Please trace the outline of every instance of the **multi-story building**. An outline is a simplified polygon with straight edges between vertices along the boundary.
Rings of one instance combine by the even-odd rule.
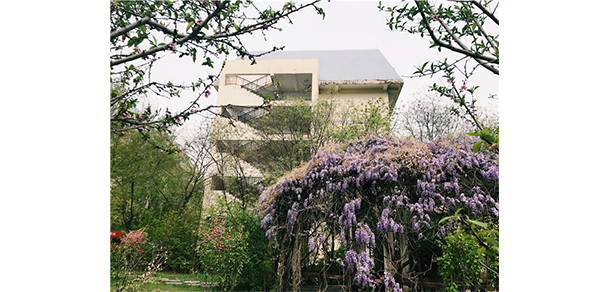
[[[255,167],[254,159],[274,159],[274,152],[257,151],[257,146],[263,139],[257,125],[257,121],[268,115],[286,110],[296,106],[311,105],[321,101],[330,100],[342,106],[357,107],[375,100],[381,100],[383,105],[393,109],[403,85],[403,80],[385,58],[379,50],[344,50],[340,51],[278,51],[258,58],[255,64],[247,60],[236,60],[226,61],[216,87],[218,92],[217,103],[220,116],[214,121],[216,130],[214,156],[217,163],[210,173],[212,177],[206,188],[204,206],[211,204],[218,198],[229,193],[239,192],[245,187],[254,185],[263,178],[265,170]],[[265,137],[265,143],[275,143],[277,147],[287,147],[296,132],[301,138],[307,139],[310,129],[306,126],[291,131],[286,130],[273,138]],[[233,156],[235,149],[254,149],[253,154],[246,158]],[[273,106],[262,106],[265,97]],[[308,119],[300,122],[307,125]]]

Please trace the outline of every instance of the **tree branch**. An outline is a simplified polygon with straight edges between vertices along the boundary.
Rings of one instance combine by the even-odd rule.
[[[128,25],[123,28],[116,30],[110,34],[110,39],[111,41],[116,38],[144,24],[148,23],[152,19],[148,16],[145,17],[133,23]]]
[[[197,24],[193,26],[193,31],[188,35],[180,35],[184,37],[177,39],[175,43],[176,45],[184,43],[194,38],[200,31],[203,27],[207,25],[210,20],[215,17],[225,8],[229,1],[222,1],[217,7],[201,24]],[[160,51],[169,49],[171,43],[148,50],[143,50],[142,52],[132,55],[131,56],[113,61],[111,61],[111,67],[124,63],[142,58]],[[169,30],[168,28],[164,27],[164,29]],[[135,23],[133,24],[128,26],[133,26]],[[170,30],[172,35],[174,33]],[[158,24],[161,27],[163,27],[162,25]]]
[[[442,47],[461,54],[471,57],[484,67],[495,74],[499,75],[499,70],[488,65],[484,61],[492,63],[498,63],[498,59],[476,54],[470,51],[451,31],[443,21],[439,19],[439,21],[443,27],[458,44],[461,48],[455,47],[438,39],[434,33],[429,22],[427,21],[421,1],[417,1],[416,5],[424,23],[424,26],[428,32],[434,43]]]
[[[499,25],[499,21],[498,18],[495,17],[493,13],[490,12],[478,2],[476,1],[469,1],[472,3],[491,19],[498,25]]]

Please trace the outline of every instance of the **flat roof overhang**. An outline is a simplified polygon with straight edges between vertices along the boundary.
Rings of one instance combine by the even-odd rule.
[[[404,84],[404,79],[376,79],[374,80],[369,79],[365,80],[319,80],[319,89],[329,89],[335,87],[338,89],[360,89],[367,88],[386,91],[388,92],[389,107],[391,113],[392,112],[396,104],[399,95],[401,91]]]

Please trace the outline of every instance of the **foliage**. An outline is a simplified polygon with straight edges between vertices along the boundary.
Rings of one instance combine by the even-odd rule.
[[[437,258],[439,265],[439,273],[443,280],[447,288],[451,291],[459,291],[458,286],[466,287],[483,284],[484,280],[491,279],[490,284],[497,287],[498,281],[499,251],[499,238],[498,225],[492,222],[486,223],[471,219],[466,215],[459,215],[461,210],[457,210],[454,216],[444,218],[438,223],[448,222],[452,222],[449,227],[454,230],[441,241],[442,255]]]
[[[241,291],[269,291],[275,284],[273,265],[273,250],[270,246],[264,230],[260,226],[262,218],[259,213],[251,210],[238,208],[233,207],[233,216],[229,218],[235,226],[244,226],[242,231],[245,236],[243,240],[247,242],[245,246],[245,252],[248,258],[244,263],[243,269],[236,288]]]
[[[197,233],[193,232],[197,230],[199,226],[200,216],[200,211],[193,211],[189,210],[181,215],[174,211],[165,212],[162,217],[156,218],[152,218],[147,225],[150,237],[156,243],[168,251],[168,258],[165,264],[164,268],[172,271],[185,272],[190,272],[196,269],[198,265],[197,256],[195,250],[198,238]]]
[[[159,212],[178,204],[175,197],[162,197],[168,190],[163,188],[175,183],[170,176],[164,175],[177,169],[180,163],[178,154],[174,153],[169,155],[160,151],[152,144],[140,139],[136,133],[129,133],[122,137],[112,134],[111,147],[111,229],[116,230],[131,230],[143,227],[146,213]],[[163,144],[172,138],[159,134],[155,134],[153,139]]]
[[[213,84],[219,77],[208,70],[208,76],[191,81],[190,84],[175,84],[170,80],[160,80],[153,69],[158,61],[164,58],[173,60],[172,65],[179,66],[185,62],[201,63],[202,69],[214,70],[220,59],[234,53],[243,58],[247,58],[255,62],[255,58],[270,52],[283,49],[277,46],[259,54],[250,52],[242,42],[241,36],[259,33],[265,38],[265,31],[272,29],[282,30],[276,25],[281,21],[289,18],[291,14],[312,7],[319,14],[324,16],[323,10],[315,5],[320,0],[298,5],[292,2],[275,4],[265,9],[259,9],[251,0],[227,1],[187,0],[123,1],[111,0],[110,5],[110,74],[111,92],[110,96],[112,132],[120,133],[139,128],[147,139],[147,132],[154,130],[171,132],[171,126],[178,126],[195,114],[207,111],[214,114],[213,106],[200,107],[201,99],[210,96]],[[168,109],[154,108],[144,103],[144,97],[163,98],[171,98],[180,97],[191,90],[194,96],[185,108],[173,113]]]
[[[116,291],[137,291],[140,286],[145,283],[150,282],[152,273],[160,270],[167,257],[167,253],[161,251],[147,242],[147,234],[144,227],[140,229],[128,232],[123,238],[120,245],[111,246],[111,282],[114,283]],[[143,274],[138,273],[143,270]]]
[[[445,284],[448,291],[459,292],[458,285],[469,286],[482,283],[482,279],[478,278],[483,268],[479,262],[483,259],[478,250],[478,246],[472,236],[460,230],[444,238],[446,242],[443,246],[443,255],[436,259],[439,263],[439,273]]]
[[[493,151],[499,152],[499,132],[480,122],[475,104],[477,100],[474,95],[479,86],[468,86],[468,80],[477,68],[481,67],[494,74],[499,75],[499,34],[487,33],[492,30],[496,32],[499,21],[495,14],[498,4],[492,5],[493,0],[483,1],[455,1],[453,5],[431,4],[427,1],[415,1],[415,6],[408,3],[386,8],[380,3],[378,8],[389,13],[388,25],[391,30],[406,31],[413,34],[417,34],[431,38],[431,48],[445,49],[458,54],[460,58],[454,61],[448,61],[447,57],[443,61],[426,62],[413,73],[419,76],[433,75],[441,72],[446,83],[432,85],[431,90],[453,101],[456,106],[451,110],[457,115],[473,124],[478,130],[472,134],[480,137],[482,142],[477,144],[478,148],[483,145]],[[476,65],[468,64],[470,60],[474,61]]]
[[[273,254],[263,231],[260,227],[261,217],[256,212],[242,208],[238,203],[226,203],[221,201],[218,205],[211,207],[209,213],[213,215],[205,220],[199,235],[197,250],[199,256],[201,271],[205,276],[210,276],[212,281],[218,281],[222,289],[236,289],[242,291],[267,291],[275,284],[272,263]]]
[[[218,122],[213,137],[217,151],[212,157],[217,173],[224,180],[216,179],[217,184],[223,184],[221,189],[239,199],[245,207],[254,205],[260,194],[256,189],[256,185],[267,186],[275,182],[277,178],[307,162],[324,144],[353,141],[357,139],[381,134],[385,135],[389,133],[387,106],[379,98],[357,107],[353,103],[341,104],[336,99],[324,99],[312,104],[308,101],[289,99],[284,105],[272,107],[267,114],[254,121],[251,125],[257,131],[251,131],[251,128],[233,127]],[[252,166],[261,171],[263,178],[253,183],[248,172]],[[252,137],[252,141],[235,140],[242,135]]]
[[[212,281],[217,281],[222,288],[231,290],[236,286],[243,269],[244,263],[248,259],[245,250],[248,242],[242,238],[244,225],[237,226],[221,217],[218,212],[208,219],[212,222],[206,222],[199,234],[200,240],[197,249],[201,263],[202,270],[206,275],[210,275]]]
[[[331,114],[331,126],[328,130],[331,138],[328,142],[335,143],[342,143],[351,142],[360,139],[366,139],[375,136],[383,136],[388,135],[390,131],[389,114],[389,108],[387,103],[383,102],[381,98],[368,100],[366,104],[358,105],[351,102],[346,105],[340,105],[330,106],[336,108],[336,113]],[[330,103],[336,102],[331,100]]]
[[[186,148],[184,152],[164,153],[157,148],[156,143],[143,140],[133,131],[123,136],[111,135],[111,229],[116,230],[131,230],[147,227],[149,242],[162,246],[168,251],[167,268],[178,271],[189,271],[196,265],[194,252],[197,236],[192,231],[198,229],[200,217],[204,183],[203,177],[206,171],[205,158],[200,155],[202,150],[196,152],[197,142]],[[151,135],[155,141],[166,141],[173,143],[170,136],[157,132]]]
[[[330,242],[340,240],[346,251],[344,259],[331,258],[331,261],[340,260],[346,268],[347,285],[372,286],[370,279],[376,275],[380,278],[387,272],[401,284],[417,284],[417,277],[435,272],[431,263],[435,256],[428,251],[441,249],[434,245],[434,238],[445,236],[445,228],[438,224],[442,218],[461,208],[473,219],[487,217],[495,223],[499,219],[498,188],[498,165],[495,154],[469,151],[476,141],[466,138],[450,140],[441,138],[429,143],[423,143],[412,140],[385,139],[374,137],[368,140],[351,143],[347,147],[337,146],[329,147],[315,155],[307,165],[295,170],[280,180],[261,195],[261,210],[265,210],[261,226],[267,230],[266,235],[278,244],[279,265],[287,268],[278,270],[279,290],[290,277],[294,286],[298,286],[301,264],[300,241],[323,236]],[[327,246],[320,251],[329,258],[338,247],[314,241],[314,245]],[[375,266],[375,262],[383,263],[383,268]]]

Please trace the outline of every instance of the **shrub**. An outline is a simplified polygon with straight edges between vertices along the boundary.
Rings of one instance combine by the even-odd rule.
[[[275,284],[275,274],[273,268],[274,261],[273,259],[274,253],[273,249],[269,246],[269,241],[265,235],[265,231],[261,227],[261,223],[262,217],[257,213],[253,211],[240,209],[234,213],[233,221],[236,226],[244,226],[242,231],[244,235],[243,240],[246,241],[245,250],[248,259],[244,263],[241,276],[238,281],[236,288],[241,291],[269,291]]]
[[[200,240],[197,249],[199,255],[201,267],[204,273],[211,278],[212,281],[218,282],[220,287],[226,289],[232,289],[237,285],[237,281],[243,269],[244,262],[248,260],[245,250],[247,242],[243,237],[243,226],[237,226],[233,224],[218,213],[215,213],[204,226],[199,234]]]
[[[157,249],[152,245],[148,243],[148,235],[145,231],[145,227],[141,229],[129,232],[123,237],[120,246],[111,242],[111,280],[114,284],[115,291],[136,291],[141,285],[150,281],[153,272],[160,270],[165,261],[167,254]]]
[[[165,268],[175,272],[190,272],[197,269],[197,255],[195,251],[197,244],[198,236],[197,232],[199,224],[199,216],[193,212],[186,212],[179,214],[176,212],[169,212],[161,218],[152,220],[148,227],[149,233],[149,240],[161,246],[169,252]]]
[[[447,217],[441,221],[452,219],[451,220],[456,223],[447,225],[451,228],[456,228],[442,240],[438,240],[442,250],[442,255],[437,258],[439,273],[449,291],[459,292],[460,286],[465,289],[468,287],[478,286],[486,282],[492,286],[498,285],[499,249],[498,242],[498,224],[486,223],[469,219],[467,215],[459,215],[459,209],[455,216]]]

